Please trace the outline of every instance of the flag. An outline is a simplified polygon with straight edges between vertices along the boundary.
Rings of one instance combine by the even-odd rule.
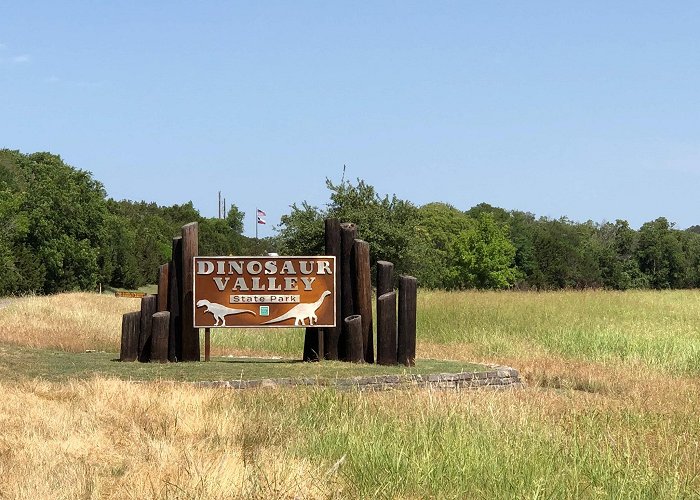
[[[259,216],[257,218],[257,223],[260,224],[266,224],[266,221]]]
[[[262,211],[264,210],[258,209],[257,210],[257,215],[260,216],[266,216],[266,212]]]

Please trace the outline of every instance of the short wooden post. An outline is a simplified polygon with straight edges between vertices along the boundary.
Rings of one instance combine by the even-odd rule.
[[[130,362],[138,360],[138,351],[140,331],[140,311],[123,314],[122,325],[122,330],[120,356],[120,361],[128,361]]]
[[[377,299],[377,363],[383,365],[393,365],[397,363],[396,314],[396,291],[383,294]]]
[[[415,366],[416,350],[416,321],[417,299],[417,278],[410,276],[400,276],[399,281],[398,325],[398,340],[397,357],[399,363],[408,366]]]
[[[141,299],[140,325],[139,348],[138,358],[140,362],[148,362],[150,359],[151,350],[152,320],[153,314],[156,314],[157,304],[157,295],[147,295]]]
[[[182,290],[181,295],[182,299],[180,312],[182,333],[182,361],[200,361],[199,329],[193,327],[194,306],[193,285],[194,270],[193,263],[193,258],[198,255],[198,223],[194,222],[182,227]]]
[[[377,261],[377,297],[378,297],[393,290],[393,273],[394,267],[393,263],[385,261]]]
[[[353,276],[353,258],[354,242],[357,236],[357,226],[353,223],[341,223],[341,260],[340,264],[341,272],[341,319],[355,314],[354,296],[355,294],[353,290],[355,283]],[[341,333],[339,341],[339,359],[343,360],[347,360],[345,349],[348,343],[347,334],[348,334],[347,325],[343,322],[341,326]]]
[[[363,317],[359,315],[352,315],[344,319],[348,334],[347,337],[347,361],[354,362],[362,362],[364,358],[363,341],[363,325],[362,327]]]
[[[210,338],[211,333],[210,332],[210,328],[205,328],[205,362],[209,362],[210,360],[210,353],[211,349]]]
[[[323,333],[320,328],[312,327],[308,327],[305,331],[305,335],[303,355],[303,361],[310,362],[320,361],[322,359],[323,345]],[[321,343],[319,346],[319,340]]]
[[[181,320],[180,316],[181,306],[182,268],[182,237],[175,237],[172,242],[172,259],[169,266],[169,300],[170,320],[168,350],[168,359],[172,362],[177,362],[182,360],[181,336]]]
[[[339,221],[336,219],[325,219],[325,252],[327,256],[336,256],[336,293],[335,297],[336,303],[336,326],[324,328],[323,331],[324,336],[323,349],[324,359],[337,360],[339,351],[338,347],[340,334],[342,328],[341,324],[342,320],[341,312],[342,308],[342,289],[341,266],[341,233]]]
[[[160,311],[152,315],[151,352],[150,362],[155,362],[164,363],[168,361],[168,346],[169,334],[170,312],[166,311]]]
[[[159,266],[158,279],[158,298],[157,311],[160,312],[169,310],[168,300],[169,298],[168,294],[169,294],[168,282],[169,278],[169,264],[167,263]]]
[[[362,317],[362,331],[363,359],[368,363],[374,363],[373,323],[372,318],[372,293],[370,259],[370,248],[368,243],[362,240],[356,239],[354,245],[354,255],[355,303],[356,312]]]

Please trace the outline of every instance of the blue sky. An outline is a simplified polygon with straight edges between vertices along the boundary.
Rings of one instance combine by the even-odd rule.
[[[627,219],[634,226],[663,215],[683,228],[700,223],[696,200],[700,176],[700,2],[575,2],[561,1],[404,2],[24,1],[0,6],[0,148],[59,153],[70,165],[91,171],[113,197],[173,204],[191,200],[204,216],[216,216],[218,191],[247,214],[245,234],[254,234],[254,207],[266,209],[269,224],[259,234],[267,235],[293,202],[327,203],[325,177],[339,182],[345,163],[347,179],[362,178],[379,190],[419,204],[442,200],[464,210],[480,202],[552,217],[566,216],[577,221]]]

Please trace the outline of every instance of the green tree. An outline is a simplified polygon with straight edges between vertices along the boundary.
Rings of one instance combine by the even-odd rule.
[[[459,275],[459,270],[452,267],[458,265],[452,254],[457,240],[462,232],[469,230],[473,224],[473,219],[461,211],[448,204],[435,202],[427,204],[418,208],[413,242],[411,246],[413,253],[411,259],[416,276],[422,286],[430,288],[450,288],[459,287],[455,277]]]
[[[236,205],[232,204],[226,216],[226,221],[229,227],[234,234],[238,235],[242,235],[244,226],[243,222],[245,217],[245,212],[239,210]]]
[[[244,213],[239,210],[234,204],[229,209],[226,219],[204,219],[200,221],[199,229],[200,243],[200,254],[213,256],[220,255],[241,255],[244,246],[244,242],[242,236]]]
[[[639,239],[637,254],[640,269],[648,278],[650,286],[660,289],[682,287],[687,269],[687,260],[678,236],[678,231],[673,230],[673,225],[663,216],[653,221],[643,224],[639,232]]]
[[[379,196],[373,187],[358,179],[355,185],[346,180],[337,185],[326,179],[326,185],[330,192],[330,200],[325,210],[303,202],[300,207],[294,203],[290,214],[282,216],[279,228],[279,245],[282,252],[294,254],[322,254],[324,250],[324,218],[336,218],[342,222],[352,222],[358,226],[359,237],[370,243],[370,259],[373,264],[378,260],[387,260],[394,263],[397,275],[405,273],[410,274],[414,272],[416,263],[411,259],[416,255],[410,248],[413,240],[417,211],[415,206],[394,196]]]
[[[3,149],[2,155],[2,185],[1,190],[8,194],[3,196],[3,218],[11,219],[12,234],[3,237],[3,258],[8,259],[8,247],[14,262],[10,266],[15,282],[10,291],[26,291],[31,290],[42,293],[93,288],[99,277],[98,254],[103,241],[102,227],[107,214],[102,185],[91,177],[90,173],[67,166],[59,156],[48,153],[36,153],[27,155]]]
[[[576,224],[565,218],[556,220],[541,218],[534,227],[533,244],[534,255],[537,260],[537,266],[538,274],[534,278],[532,284],[540,289],[575,288],[597,287],[602,285],[602,280],[598,257],[592,238],[596,228],[592,223]]]
[[[514,263],[516,250],[508,237],[508,226],[504,223],[498,223],[495,219],[494,215],[488,212],[481,212],[469,229],[461,231],[454,241],[452,250],[454,263],[450,268],[455,274],[452,278],[452,284],[462,287],[470,287],[496,289],[508,288],[513,286],[520,275]]]
[[[405,274],[416,274],[417,263],[413,261],[411,247],[414,241],[417,209],[412,203],[398,198],[393,194],[390,198],[388,195],[380,196],[372,186],[359,179],[355,186],[348,181],[335,185],[329,180],[325,181],[331,193],[327,214],[344,222],[352,222],[358,225],[359,236],[370,244],[370,257],[372,264],[379,260],[386,260],[394,263],[396,275]]]
[[[280,248],[283,253],[293,255],[322,255],[324,251],[324,220],[327,216],[324,211],[303,201],[299,207],[296,203],[291,205],[291,212],[282,216],[280,222],[278,239]]]

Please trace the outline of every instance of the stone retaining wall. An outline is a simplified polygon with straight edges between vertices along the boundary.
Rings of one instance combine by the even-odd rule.
[[[461,389],[512,389],[525,387],[516,369],[503,366],[492,366],[488,371],[451,374],[403,375],[384,375],[346,378],[342,379],[308,378],[293,378],[194,382],[194,386],[209,388],[223,388],[238,389],[270,387],[311,386],[333,387],[343,390],[348,390],[352,389],[373,391],[400,388],[423,388],[460,390]]]

